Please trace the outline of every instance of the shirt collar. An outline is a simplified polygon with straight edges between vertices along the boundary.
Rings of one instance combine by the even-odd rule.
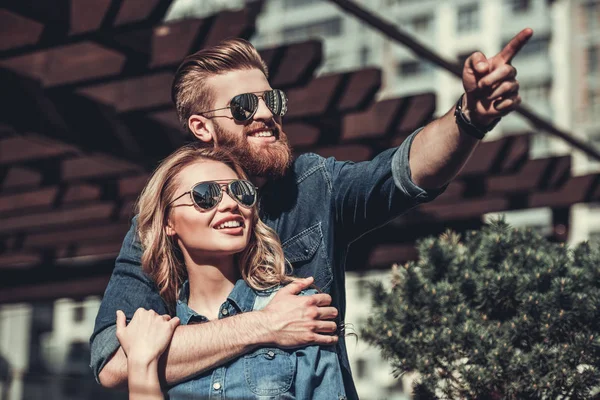
[[[227,299],[237,310],[239,312],[248,312],[253,310],[255,301],[257,294],[262,295],[270,291],[262,291],[258,292],[249,287],[243,279],[239,279],[235,284]],[[182,324],[188,324],[192,317],[199,317],[205,320],[207,319],[203,316],[199,315],[188,306],[189,296],[189,280],[186,280],[182,285],[179,294],[179,298],[177,302],[176,311],[177,315],[180,319]]]

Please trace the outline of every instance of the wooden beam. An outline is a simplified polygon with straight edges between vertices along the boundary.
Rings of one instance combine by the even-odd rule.
[[[119,179],[118,186],[119,194],[121,198],[126,199],[137,198],[141,192],[141,191],[147,183],[150,176],[146,174],[142,174],[140,175],[132,176]]]
[[[570,155],[563,157],[555,157],[532,160],[528,160],[524,166],[515,174],[495,176],[491,176],[486,179],[487,189],[488,193],[504,193],[527,192],[543,190],[549,187],[555,187],[559,184],[564,183],[564,179],[569,176],[570,170]]]
[[[84,87],[76,90],[76,92],[95,100],[112,106],[119,112],[127,112],[146,108],[165,107],[171,107],[170,89],[173,78],[172,72],[161,72],[144,76],[118,81]]]
[[[209,18],[203,19],[187,19],[153,27],[151,59],[149,67],[151,69],[168,66],[176,66],[189,54],[193,53],[199,49],[198,42],[200,37],[205,34],[209,26]]]
[[[373,152],[369,146],[361,145],[351,144],[349,145],[343,145],[320,147],[312,150],[323,157],[333,157],[341,161],[350,161],[357,162],[371,160]]]
[[[256,16],[246,8],[239,11],[223,11],[217,14],[209,32],[208,33],[203,43],[203,47],[210,47],[215,45],[226,38],[237,37],[248,39],[254,31],[254,19]]]
[[[61,169],[60,175],[63,182],[68,182],[93,178],[119,177],[128,174],[138,174],[144,171],[142,168],[135,164],[108,156],[108,155],[97,154],[94,155],[75,157],[63,160],[60,167]]]
[[[121,26],[146,21],[151,24],[154,24],[160,20],[161,20],[171,3],[171,0],[123,0],[114,21],[114,26]]]
[[[387,135],[395,129],[394,123],[398,118],[402,108],[408,99],[404,98],[397,98],[377,102],[371,105],[367,110],[346,115],[342,120],[342,134],[341,141],[345,141],[368,138],[379,138]]]
[[[529,206],[533,208],[540,207],[545,207],[558,208],[580,203],[595,202],[600,201],[600,174],[591,174],[571,178],[567,183],[560,188],[556,190],[540,193],[533,193],[530,198]]]
[[[17,14],[6,9],[0,9],[0,52],[13,48],[32,45],[39,41],[43,32],[44,28],[43,24],[30,18]]]
[[[284,123],[284,130],[288,138],[289,142],[292,147],[298,147],[315,146],[319,139],[321,133],[320,129],[312,125],[307,124],[302,122],[293,122],[289,123]]]
[[[34,134],[26,134],[24,135],[12,136],[0,139],[0,165],[5,165],[61,156],[73,155],[81,151],[74,147],[49,138]]]
[[[286,120],[290,120],[302,117],[316,117],[325,114],[329,106],[338,87],[342,81],[342,75],[338,74],[318,77],[310,81],[306,87],[287,90],[287,95],[289,102],[289,109],[286,115]]]
[[[37,213],[30,213],[23,215],[6,217],[0,220],[0,233],[9,233],[39,231],[50,228],[54,229],[59,226],[66,226],[87,223],[94,223],[100,221],[108,221],[112,214],[115,206],[113,202],[102,202],[69,209],[61,209]]]
[[[351,74],[346,88],[338,104],[337,109],[340,113],[346,113],[363,109],[372,102],[381,85],[381,70],[377,68],[365,68],[357,71]]]
[[[93,226],[74,228],[68,226],[53,231],[27,234],[23,242],[22,249],[29,250],[35,249],[39,250],[44,249],[53,249],[67,247],[74,247],[78,244],[83,244],[106,241],[112,243],[122,241],[129,228],[129,223],[111,223],[107,224],[94,224]]]
[[[0,67],[5,68],[37,80],[45,87],[68,84],[109,75],[118,75],[122,70],[126,60],[125,55],[97,44],[90,41],[86,41],[53,48],[0,60]]]
[[[395,128],[398,135],[402,137],[406,137],[418,128],[422,127],[428,123],[432,119],[436,106],[436,98],[434,93],[424,93],[416,95],[407,98],[407,105],[402,115],[401,119]]]
[[[40,208],[50,208],[55,201],[59,191],[57,186],[53,187],[43,188],[23,193],[11,194],[0,196],[0,214],[11,213],[17,213],[22,210]]]
[[[67,187],[61,200],[61,205],[67,205],[79,203],[83,202],[96,201],[101,199],[102,191],[101,187],[99,185],[85,184],[74,184]]]
[[[3,288],[0,291],[0,304],[23,302],[47,301],[67,297],[72,297],[79,298],[92,295],[102,295],[106,289],[110,276],[110,272],[102,276],[91,277],[55,282],[16,285],[12,287]]]
[[[270,70],[270,82],[273,88],[284,88],[297,86],[306,82],[312,77],[316,69],[321,64],[322,56],[322,45],[320,41],[311,41],[283,46],[281,58],[276,65],[273,65],[273,71]],[[260,54],[275,54],[275,48],[269,53],[263,50]]]
[[[11,269],[23,269],[30,268],[34,266],[39,265],[42,261],[42,257],[40,254],[20,253],[9,253],[5,254],[0,254],[0,270]]]
[[[39,172],[29,168],[15,167],[11,167],[8,171],[1,185],[2,192],[13,191],[17,189],[31,188],[39,186],[42,181],[42,174]]]

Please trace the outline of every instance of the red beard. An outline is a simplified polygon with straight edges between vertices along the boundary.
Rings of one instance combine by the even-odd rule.
[[[277,126],[278,134],[278,140],[266,146],[258,146],[248,141],[246,132],[254,131],[262,128],[269,129],[273,127],[262,125],[263,126],[250,125],[245,127],[242,134],[231,133],[224,129],[218,124],[214,124],[216,137],[218,142],[217,145],[230,151],[238,161],[249,176],[262,177],[273,179],[277,179],[283,177],[290,165],[292,157],[292,153],[285,133]]]

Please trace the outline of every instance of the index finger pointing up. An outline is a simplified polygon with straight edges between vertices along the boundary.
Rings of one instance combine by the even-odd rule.
[[[514,57],[528,41],[533,35],[533,30],[530,28],[526,28],[521,31],[508,42],[508,43],[501,51],[498,55],[506,63],[511,62]]]

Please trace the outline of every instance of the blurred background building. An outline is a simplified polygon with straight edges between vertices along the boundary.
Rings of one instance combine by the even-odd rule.
[[[376,14],[406,31],[448,60],[462,61],[476,49],[489,56],[496,54],[511,37],[524,27],[532,27],[535,35],[514,61],[524,103],[559,127],[590,143],[600,144],[600,0],[355,0]],[[250,38],[257,48],[264,49],[316,39],[322,43],[322,60],[314,75],[324,77],[364,69],[375,68],[381,71],[381,84],[375,98],[381,104],[388,99],[431,93],[435,95],[434,116],[440,116],[450,108],[462,92],[461,82],[449,73],[414,55],[326,0],[265,0],[256,21],[256,32]],[[0,399],[71,399],[106,398],[107,394],[94,383],[88,368],[88,342],[100,297],[81,297],[74,299],[0,305]],[[511,211],[512,206],[501,210],[512,225],[533,227],[549,237],[575,242],[600,239],[600,214],[597,203],[598,178],[586,196],[592,201],[557,206],[532,207]],[[377,350],[358,339],[347,338],[355,381],[362,399],[406,399],[410,380],[396,380]],[[404,261],[393,252],[386,264],[380,261],[348,273],[347,284],[348,308],[347,318],[357,334],[369,313],[370,296],[367,281],[385,279],[388,273],[381,265],[391,265],[392,260]],[[592,174],[600,169],[600,163],[559,140],[538,132],[531,137],[527,158],[532,160],[570,156],[569,170],[572,177]],[[206,18],[220,12],[238,10],[248,5],[241,0],[175,0],[163,18],[169,23],[185,18]],[[517,115],[510,115],[485,139],[492,142],[508,136],[525,134],[536,130],[525,119]],[[483,220],[499,214],[493,212],[480,215]],[[363,260],[367,264],[374,258],[373,254]],[[114,399],[124,395],[112,393]],[[523,186],[523,181],[510,183]]]

